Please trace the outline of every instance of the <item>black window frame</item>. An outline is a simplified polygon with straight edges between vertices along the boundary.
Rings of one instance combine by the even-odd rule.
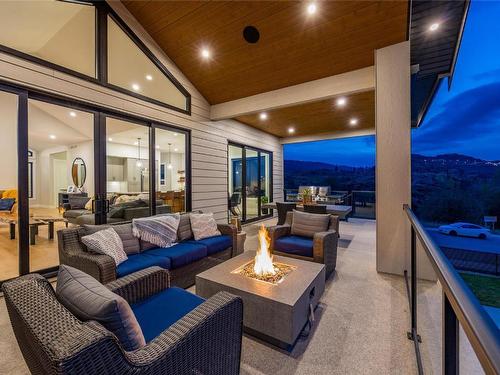
[[[0,52],[8,54],[75,77],[113,90],[159,106],[191,116],[191,96],[189,92],[160,61],[111,7],[107,3],[93,0],[81,0],[76,2],[80,5],[94,6],[96,12],[95,33],[96,39],[95,43],[96,77],[90,76],[52,62],[37,57],[1,44],[0,45]],[[149,59],[174,85],[186,98],[186,108],[182,109],[172,105],[113,84],[108,82],[107,71],[108,52],[107,47],[107,21],[109,15],[134,43]],[[75,3],[73,0],[58,0],[61,1]]]
[[[154,134],[156,128],[177,132],[185,135],[185,161],[186,165],[185,186],[185,208],[186,212],[192,211],[192,175],[191,171],[192,161],[191,147],[192,131],[166,121],[159,121],[115,109],[109,108],[101,104],[91,103],[78,99],[69,98],[62,95],[48,92],[28,85],[13,83],[0,79],[0,91],[17,95],[18,99],[17,147],[18,167],[17,189],[18,193],[18,231],[19,235],[18,246],[19,265],[18,270],[20,276],[33,272],[39,273],[46,277],[54,277],[59,269],[59,265],[37,270],[30,270],[30,251],[29,236],[19,233],[29,233],[29,196],[28,177],[29,169],[25,167],[29,162],[29,148],[28,131],[29,127],[28,114],[29,99],[35,100],[83,111],[94,113],[94,138],[94,157],[106,157],[106,135],[104,122],[107,117],[117,118],[148,127],[150,136],[150,150],[149,167],[153,168],[155,160]],[[105,165],[105,161],[95,161],[94,180],[95,187],[100,191],[106,191],[106,168],[99,168]],[[150,173],[150,197],[155,197],[154,191],[155,187],[155,173]],[[150,215],[156,214],[156,204],[150,204]],[[101,224],[104,209],[100,216],[97,212],[96,224]],[[96,196],[96,199],[105,200],[106,198]],[[0,286],[7,280],[0,279]]]
[[[272,210],[269,210],[270,213],[266,214],[262,214],[262,206],[260,193],[257,202],[257,216],[247,220],[246,193],[247,180],[246,171],[246,151],[249,150],[256,151],[258,160],[258,190],[262,192],[261,181],[261,165],[260,160],[262,153],[269,154],[269,203],[274,202],[274,187],[273,174],[274,168],[273,164],[274,156],[273,152],[268,150],[228,140],[227,149],[227,162],[229,165],[229,146],[238,147],[242,149],[242,205],[242,212],[241,219],[243,223],[249,223],[269,218],[273,216]],[[230,169],[228,165],[227,172],[227,180],[228,184],[227,188],[229,193],[229,174]],[[229,209],[229,198],[228,200],[228,211]]]

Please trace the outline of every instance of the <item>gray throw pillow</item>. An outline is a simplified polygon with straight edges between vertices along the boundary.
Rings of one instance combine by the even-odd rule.
[[[117,233],[113,228],[107,228],[92,234],[81,237],[81,241],[86,247],[92,251],[110,256],[114,259],[115,263],[117,266],[127,260],[127,256],[124,250],[123,245],[121,239]]]
[[[178,229],[177,233],[178,241],[183,241],[188,240],[193,238],[193,233],[191,228],[190,215],[187,213],[185,213],[180,215],[180,220]]]
[[[218,229],[217,224],[213,216],[213,213],[197,214],[192,213],[190,216],[191,227],[193,232],[194,238],[197,241],[206,238],[215,236],[219,236],[222,234]]]
[[[85,209],[85,207],[88,202],[91,198],[89,197],[75,196],[69,195],[68,198],[68,202],[72,210],[77,209]]]
[[[306,237],[313,237],[315,233],[327,231],[329,226],[330,216],[329,214],[315,214],[302,212],[295,210],[293,212],[293,219],[291,229],[291,234],[294,235]]]
[[[61,265],[58,273],[56,294],[59,301],[72,313],[79,319],[83,321],[95,320],[101,324],[116,336],[125,350],[129,351],[137,349],[146,345],[145,339],[140,326],[130,306],[126,300],[111,291],[92,277],[79,270],[65,265]]]
[[[132,235],[132,223],[125,223],[127,224],[113,225],[84,225],[84,228],[87,235],[92,234],[104,229],[113,228],[119,236],[122,242],[124,251],[128,255],[136,254],[140,252],[140,246],[139,239]]]

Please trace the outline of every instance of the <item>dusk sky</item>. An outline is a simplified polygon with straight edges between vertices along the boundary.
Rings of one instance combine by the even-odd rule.
[[[412,152],[427,155],[436,155],[446,153],[459,153],[489,160],[500,160],[500,2],[482,1],[472,0],[470,7],[466,25],[451,87],[449,92],[447,79],[442,80],[441,85],[437,92],[421,127],[413,131]],[[375,144],[373,136],[351,138],[286,145],[284,149],[284,160],[298,160],[317,161],[343,165],[360,166],[373,165],[375,160]]]

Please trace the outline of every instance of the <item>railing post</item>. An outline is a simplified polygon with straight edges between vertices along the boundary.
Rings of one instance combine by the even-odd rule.
[[[417,276],[416,241],[416,234],[414,229],[412,225],[411,230],[411,319],[412,333],[416,335],[417,329]],[[415,336],[413,339],[417,339]]]
[[[442,371],[443,375],[455,375],[459,374],[459,322],[445,292],[443,292],[443,318],[442,359]]]

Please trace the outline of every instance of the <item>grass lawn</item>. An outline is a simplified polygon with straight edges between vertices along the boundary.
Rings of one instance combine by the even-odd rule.
[[[464,273],[460,273],[461,276],[471,289],[479,300],[482,305],[490,306],[495,307],[500,307],[500,278],[491,276],[480,275],[476,274]]]

